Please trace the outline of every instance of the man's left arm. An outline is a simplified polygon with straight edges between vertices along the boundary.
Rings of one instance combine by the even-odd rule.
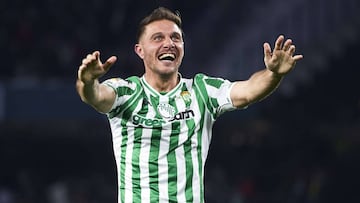
[[[244,107],[250,104],[261,100],[272,93],[276,89],[280,83],[283,77],[294,68],[296,62],[304,57],[301,55],[294,55],[295,51],[295,45],[292,44],[292,39],[287,39],[284,43],[284,36],[280,35],[277,39],[275,43],[274,50],[272,51],[270,46],[268,43],[264,43],[264,61],[266,68],[253,74],[248,80],[242,81],[237,81],[233,86],[230,93],[230,97],[234,106],[238,108]]]

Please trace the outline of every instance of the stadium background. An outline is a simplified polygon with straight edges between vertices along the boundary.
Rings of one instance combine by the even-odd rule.
[[[142,64],[133,51],[136,28],[140,19],[155,7],[162,5],[181,12],[185,33],[185,58],[180,72],[186,77],[201,72],[230,79],[246,79],[252,72],[263,68],[262,42],[273,42],[279,33],[292,38],[297,47],[297,52],[306,56],[286,78],[279,89],[267,99],[244,110],[226,114],[217,121],[206,168],[206,203],[285,203],[360,202],[358,177],[360,152],[360,93],[359,88],[360,4],[358,0],[301,0],[217,1],[211,0],[183,1],[107,0],[101,1],[39,0],[35,1],[15,0],[4,0],[0,9],[0,55],[1,59],[0,86],[0,203],[110,203],[116,200],[115,164],[113,159],[110,133],[106,118],[81,102],[75,91],[75,80],[78,66],[85,54],[96,49],[100,50],[104,59],[114,54],[118,56],[118,62],[104,78],[115,76],[125,77],[133,74],[140,75],[143,71]]]

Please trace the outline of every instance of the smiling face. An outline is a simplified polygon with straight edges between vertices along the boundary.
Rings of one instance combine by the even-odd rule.
[[[178,69],[181,64],[184,54],[184,43],[181,29],[173,22],[169,20],[157,20],[159,21],[154,21],[147,25],[143,33],[139,39],[139,43],[135,45],[135,51],[142,60],[143,60],[146,74],[155,74],[161,76],[170,76],[177,75]]]

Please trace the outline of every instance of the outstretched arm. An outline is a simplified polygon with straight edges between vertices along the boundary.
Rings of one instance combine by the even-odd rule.
[[[253,74],[248,80],[235,82],[233,88],[231,89],[230,96],[235,107],[240,108],[248,105],[257,101],[261,100],[273,92],[277,88],[281,81],[284,75],[285,75],[293,69],[297,61],[304,57],[301,55],[294,55],[295,51],[295,45],[292,44],[292,39],[287,39],[284,43],[284,36],[280,35],[277,39],[275,43],[274,50],[272,51],[270,46],[268,43],[264,43],[264,60],[266,68]]]
[[[98,111],[104,113],[108,112],[110,110],[115,99],[115,93],[113,89],[105,85],[99,83],[98,79],[106,73],[115,62],[118,59],[114,56],[110,57],[104,64],[100,60],[100,51],[96,51],[91,54],[88,54],[87,57],[82,60],[82,63],[79,67],[78,72],[78,76],[76,84],[76,88],[78,93],[83,101],[93,107]]]

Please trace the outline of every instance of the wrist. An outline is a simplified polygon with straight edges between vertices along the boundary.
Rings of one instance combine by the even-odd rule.
[[[94,79],[88,79],[84,80],[85,79],[81,80],[85,85],[92,85],[96,82],[95,81]]]
[[[281,79],[283,78],[285,74],[283,74],[277,73],[268,69],[267,70],[267,71],[270,76],[274,78]]]
[[[88,85],[93,85],[97,79],[97,78],[90,77],[92,76],[88,74],[86,76],[86,74],[84,75],[79,75],[78,80],[82,82],[83,84]]]

